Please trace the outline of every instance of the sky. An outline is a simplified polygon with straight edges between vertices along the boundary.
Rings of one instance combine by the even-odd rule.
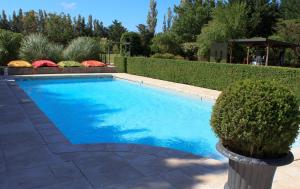
[[[136,26],[139,24],[146,24],[147,15],[149,7],[149,0],[0,0],[0,10],[5,10],[8,15],[12,15],[13,10],[19,10],[20,7],[25,11],[42,9],[48,12],[65,13],[69,13],[72,17],[80,14],[86,17],[91,14],[94,18],[98,19],[103,22],[105,26],[110,25],[114,19],[121,21],[123,25],[131,31],[136,31]],[[176,4],[177,6],[180,2],[180,0],[157,0],[158,17],[158,21],[156,31],[158,32],[162,31],[163,17],[167,12],[168,7],[174,8],[172,7]]]

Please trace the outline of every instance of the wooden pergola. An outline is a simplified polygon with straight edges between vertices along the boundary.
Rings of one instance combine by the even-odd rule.
[[[249,39],[233,39],[229,40],[229,47],[230,63],[232,63],[232,58],[233,60],[232,53],[233,55],[232,51],[233,45],[234,43],[242,45],[245,45],[247,48],[247,64],[249,64],[250,52],[250,48],[256,47],[255,48],[261,47],[259,48],[265,48],[265,65],[268,66],[269,62],[269,58],[270,50],[271,48],[284,49],[290,48],[296,51],[297,48],[300,48],[300,45],[281,41],[274,40],[266,38],[251,38]]]

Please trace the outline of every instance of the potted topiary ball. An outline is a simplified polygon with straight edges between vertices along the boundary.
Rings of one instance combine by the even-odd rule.
[[[290,149],[298,134],[300,119],[299,105],[295,96],[286,88],[270,81],[255,81],[245,80],[229,86],[220,96],[217,100],[212,112],[211,122],[212,128],[220,139],[220,141],[217,145],[218,151],[229,158],[229,164],[228,181],[225,185],[225,189],[270,189],[272,186],[273,178],[277,167],[291,163],[294,159]]]

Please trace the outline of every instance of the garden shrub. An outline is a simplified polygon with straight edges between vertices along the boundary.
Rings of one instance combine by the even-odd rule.
[[[85,60],[99,60],[99,55],[101,51],[100,46],[96,39],[89,37],[79,37],[71,41],[67,48],[64,50],[63,55],[65,60],[69,60],[81,62]]]
[[[62,61],[58,63],[58,66],[61,67],[81,67],[82,66],[79,62],[73,61]]]
[[[300,69],[295,68],[273,67],[243,65],[220,63],[203,62],[197,61],[173,60],[152,58],[134,57],[127,57],[127,72],[131,74],[149,77],[164,80],[192,85],[221,91],[228,87],[232,83],[242,80],[247,79],[255,80],[260,79],[265,79],[274,80],[288,87],[295,92],[300,101]]]
[[[154,37],[152,40],[151,51],[154,53],[160,53],[165,54],[163,53],[168,53],[176,55],[182,54],[182,50],[180,45],[180,41],[178,38],[178,36],[171,32],[167,32],[165,33],[160,33],[154,36]]]
[[[299,105],[295,96],[291,91],[275,82],[260,80],[254,81],[248,80],[244,80],[231,85],[223,91],[217,100],[213,110],[211,121],[212,127],[224,146],[234,152],[247,156],[258,158],[270,158],[279,157],[287,154],[298,133],[300,121],[300,114]]]
[[[121,73],[125,72],[126,74],[127,70],[127,59],[126,57],[122,57],[116,56],[114,59],[114,65],[116,66],[117,70],[117,72]]]
[[[41,34],[32,34],[27,36],[22,40],[19,54],[20,58],[28,61],[32,62],[36,60],[40,60],[44,59],[51,60],[55,62],[57,62],[61,60],[62,56],[61,51],[62,53],[63,47],[64,46],[53,43],[49,42],[49,41],[46,37]]]
[[[18,53],[20,46],[22,38],[22,35],[18,33],[15,33],[13,32],[0,29],[0,66],[6,66],[8,62],[9,62],[18,58]]]

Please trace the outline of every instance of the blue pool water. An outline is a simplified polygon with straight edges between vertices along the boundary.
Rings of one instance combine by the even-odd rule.
[[[36,103],[39,107],[55,124],[73,144],[106,143],[127,143],[144,144],[171,148],[217,159],[221,159],[221,155],[216,151],[215,146],[217,139],[210,127],[209,123],[213,102],[207,101],[203,101],[197,98],[182,95],[178,93],[172,92],[122,80],[117,80],[110,78],[82,78],[80,79],[47,79],[21,80],[17,81],[19,85]]]

